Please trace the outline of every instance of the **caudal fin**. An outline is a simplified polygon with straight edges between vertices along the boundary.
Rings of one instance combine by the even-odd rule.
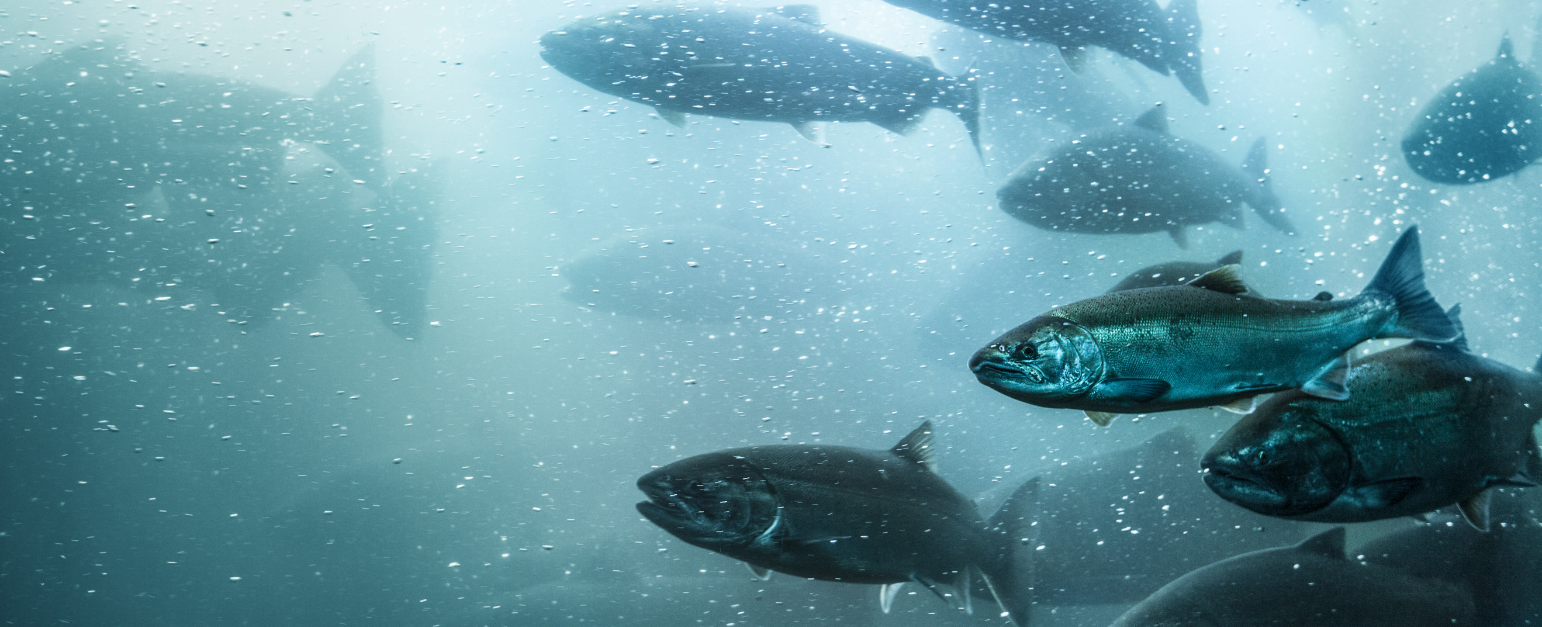
[[[1040,505],[1040,477],[1034,477],[1015,490],[988,521],[989,530],[998,539],[995,559],[981,569],[990,592],[1002,609],[1018,627],[1027,627],[1030,609],[1033,603],[1033,587],[1034,583],[1032,557],[1036,547]]]
[[[1363,293],[1381,293],[1389,296],[1394,300],[1397,313],[1393,322],[1376,337],[1400,337],[1431,342],[1444,343],[1458,339],[1462,334],[1425,286],[1422,256],[1417,227],[1411,225],[1400,237]]]
[[[1201,104],[1209,105],[1209,99],[1203,80],[1200,41],[1202,29],[1198,13],[1196,0],[1173,0],[1168,7],[1168,39],[1162,54],[1167,63],[1181,83]]]
[[[369,44],[352,56],[314,96],[318,118],[311,131],[314,139],[323,144],[323,150],[339,162],[358,178],[375,187],[384,187],[387,176],[382,160],[384,156],[384,138],[382,124],[384,105],[375,83],[375,63],[374,44]]]
[[[1295,228],[1285,214],[1285,210],[1272,188],[1267,165],[1267,147],[1265,138],[1260,137],[1253,144],[1241,167],[1244,173],[1254,180],[1257,185],[1254,195],[1249,198],[1248,202],[1262,219],[1275,228],[1288,234],[1296,234]]]
[[[980,117],[981,97],[975,69],[972,63],[965,73],[956,79],[957,83],[953,86],[953,90],[961,94],[959,101],[953,105],[952,111],[963,121],[977,155],[983,160],[983,151],[981,141]]]

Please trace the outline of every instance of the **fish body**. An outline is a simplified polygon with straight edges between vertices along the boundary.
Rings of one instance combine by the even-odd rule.
[[[1346,383],[1353,395],[1340,403],[1291,392],[1270,399],[1228,431],[1203,458],[1207,484],[1220,496],[1261,514],[1319,522],[1358,522],[1419,515],[1457,503],[1474,527],[1487,529],[1487,491],[1495,485],[1530,485],[1542,477],[1542,462],[1532,430],[1542,416],[1542,377],[1467,352],[1463,343],[1435,344],[1417,342],[1369,356],[1350,371]]]
[[[1223,266],[1240,264],[1242,260],[1242,250],[1237,250],[1224,256],[1213,263],[1178,261],[1159,264],[1143,268],[1127,275],[1108,291],[1109,293],[1133,289],[1182,285],[1196,279],[1200,276]]]
[[[1439,579],[1463,586],[1472,592],[1476,606],[1477,625],[1499,627],[1542,624],[1542,573],[1542,513],[1535,490],[1506,490],[1493,494],[1492,523],[1489,532],[1481,532],[1466,525],[1422,524],[1373,539],[1356,550],[1366,562],[1393,567],[1417,577]]]
[[[1180,627],[1200,625],[1334,627],[1430,627],[1471,624],[1475,609],[1471,596],[1463,587],[1439,580],[1416,578],[1391,567],[1367,564],[1346,557],[1344,528],[1338,527],[1312,537],[1296,545],[1246,553],[1217,562],[1180,577],[1124,613],[1111,627]]]
[[[1150,109],[1133,124],[1093,131],[1041,160],[1030,160],[1019,167],[996,193],[1001,209],[1015,218],[1044,229],[1088,233],[1135,233],[1168,232],[1181,248],[1186,246],[1185,226],[1216,222],[1240,227],[1242,204],[1250,205],[1256,213],[1280,231],[1294,232],[1265,174],[1265,143],[1258,139],[1240,169],[1222,160],[1218,154],[1169,134],[1161,105]]]
[[[1513,174],[1542,156],[1542,82],[1542,78],[1515,59],[1511,42],[1507,36],[1502,42],[1496,56],[1485,64],[1452,82],[1433,97],[1421,111],[1402,141],[1402,153],[1409,166],[1423,178],[1443,184],[1475,184]]]
[[[541,37],[542,57],[560,72],[602,92],[655,107],[665,117],[682,124],[684,113],[791,124],[812,138],[806,124],[819,121],[870,122],[903,135],[913,128],[930,108],[944,108],[963,119],[978,150],[978,97],[972,82],[939,72],[930,62],[823,28],[811,6],[787,6],[779,12],[683,3],[612,11],[581,20]]]
[[[1007,570],[1008,534],[994,530],[978,513],[973,503],[932,471],[929,421],[888,451],[835,446],[780,445],[739,448],[696,456],[661,467],[639,478],[638,486],[650,499],[636,505],[642,515],[683,541],[748,563],[757,572],[775,571],[812,579],[885,585],[881,599],[886,612],[900,583],[919,582],[956,606],[969,608],[970,582],[979,573],[992,589],[1008,596],[1028,586]],[[1026,607],[1007,600],[1001,605],[1022,624]]]
[[[1460,334],[1425,288],[1417,231],[1411,228],[1401,237],[1363,293],[1350,299],[1295,301],[1267,299],[1252,294],[1237,274],[1237,266],[1225,266],[1183,286],[1145,288],[1115,292],[1056,308],[1013,329],[977,352],[969,363],[980,382],[1018,400],[1044,407],[1081,409],[1103,425],[1116,413],[1146,413],[1244,402],[1259,394],[1297,388],[1328,398],[1348,398],[1341,381],[1348,368],[1346,351],[1365,340],[1380,337],[1408,337],[1449,342]]]
[[[885,0],[890,4],[996,37],[1046,42],[1059,47],[1068,65],[1075,71],[1080,71],[1086,46],[1098,46],[1135,60],[1163,75],[1174,73],[1196,99],[1205,104],[1209,101],[1201,75],[1200,24],[1194,0],[1176,0],[1165,10],[1152,0],[1008,0],[1000,2],[977,2],[969,0]]]
[[[1274,520],[1219,501],[1197,480],[1193,461],[1198,455],[1192,434],[1177,426],[1138,445],[1093,456],[1081,456],[1055,464],[1022,484],[995,518],[1012,520],[1032,550],[1016,553],[1020,571],[1033,572],[1033,603],[1052,606],[1130,604],[1140,601],[1174,579],[1200,567],[1243,551],[1264,549],[1304,539],[1315,525]]]

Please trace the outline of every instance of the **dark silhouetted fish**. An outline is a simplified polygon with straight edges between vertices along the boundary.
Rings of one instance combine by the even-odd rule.
[[[1370,356],[1350,370],[1345,384],[1353,394],[1345,401],[1332,401],[1297,393],[1278,394],[1230,429],[1203,458],[1206,482],[1221,497],[1261,514],[1322,522],[1359,522],[1422,514],[1456,503],[1475,528],[1488,529],[1487,505],[1492,487],[1506,485],[1532,486],[1542,475],[1542,460],[1532,428],[1542,419],[1542,375],[1521,371],[1467,352],[1464,339],[1448,344],[1414,343]]]
[[[968,364],[980,382],[1018,400],[1043,407],[1082,409],[1098,424],[1107,424],[1116,413],[1144,413],[1218,405],[1244,413],[1252,410],[1253,397],[1263,393],[1298,388],[1311,395],[1339,400],[1350,397],[1342,382],[1349,369],[1347,351],[1364,340],[1381,337],[1403,337],[1449,342],[1460,334],[1424,286],[1421,254],[1416,229],[1410,227],[1399,239],[1368,286],[1358,297],[1341,300],[1284,301],[1257,297],[1241,280],[1238,266],[1225,266],[1182,286],[1158,287],[1115,292],[1056,308],[1025,323],[977,351]]]
[[[788,316],[819,282],[813,259],[802,250],[720,227],[685,225],[642,229],[607,240],[592,251],[560,267],[560,273],[570,284],[563,296],[574,302],[604,311],[632,316],[687,321],[726,321],[737,317]]]
[[[1201,28],[1195,0],[1173,0],[1165,11],[1153,0],[1002,0],[998,2],[979,2],[972,0],[884,0],[891,4],[997,37],[1047,42],[1059,46],[1068,66],[1077,72],[1081,69],[1086,46],[1098,46],[1135,60],[1164,75],[1175,73],[1182,84],[1201,103],[1209,103],[1202,76],[1200,41]]]
[[[1011,216],[1040,228],[1086,233],[1146,233],[1166,230],[1180,247],[1186,247],[1185,226],[1217,222],[1239,227],[1244,202],[1269,224],[1286,233],[1294,232],[1265,174],[1265,145],[1262,139],[1254,143],[1240,170],[1226,163],[1217,154],[1169,134],[1161,105],[1149,110],[1134,123],[1088,133],[1044,159],[1025,162],[996,193],[1001,208]]]
[[[1142,288],[1183,285],[1196,279],[1200,276],[1223,266],[1240,264],[1242,260],[1242,251],[1238,250],[1224,256],[1213,263],[1174,261],[1143,268],[1126,276],[1118,283],[1108,290],[1109,293]]]
[[[1366,562],[1394,567],[1417,577],[1442,579],[1466,587],[1474,595],[1478,626],[1501,627],[1542,624],[1542,569],[1542,509],[1538,505],[1537,490],[1500,490],[1494,494],[1491,509],[1491,530],[1484,534],[1465,525],[1423,524],[1371,540],[1356,551]]]
[[[813,579],[882,585],[879,602],[886,613],[903,583],[919,582],[955,607],[971,608],[971,583],[978,574],[1017,624],[1026,625],[1028,604],[1020,600],[1032,584],[1011,566],[1012,537],[1023,532],[1004,521],[983,521],[972,503],[933,471],[932,424],[927,421],[887,451],[816,445],[775,445],[731,449],[688,458],[657,469],[638,479],[638,487],[650,498],[636,506],[646,518],[685,542],[746,562],[761,577],[775,571]]]
[[[1338,527],[1291,546],[1246,553],[1211,564],[1175,580],[1129,610],[1111,627],[1247,626],[1342,627],[1445,627],[1468,624],[1475,614],[1472,596],[1464,588],[1441,580],[1417,578],[1390,567],[1366,564],[1346,557],[1344,528]]]
[[[1438,183],[1469,184],[1487,181],[1517,172],[1542,156],[1542,79],[1515,59],[1511,42],[1506,36],[1492,60],[1454,81],[1434,96],[1422,110],[1402,141],[1402,152],[1409,166],[1422,177]]]
[[[1033,603],[1052,606],[1135,603],[1187,572],[1243,551],[1268,548],[1304,539],[1315,525],[1304,523],[1286,523],[1237,508],[1215,498],[1198,480],[1194,460],[1198,454],[1193,437],[1181,426],[1162,433],[1137,446],[1085,458],[1072,459],[1035,476],[997,514],[998,522],[1005,521],[1025,533],[1017,541],[1033,550],[1016,552],[1017,571],[1034,573]]]
[[[927,61],[824,29],[811,6],[794,6],[763,10],[718,7],[703,3],[667,3],[608,12],[579,21],[541,37],[542,57],[559,71],[599,91],[655,107],[664,119],[681,125],[687,113],[738,119],[788,123],[812,141],[821,141],[812,123],[821,121],[870,122],[902,135],[914,128],[930,108],[945,108],[962,118],[978,151],[979,147],[977,92],[972,82],[944,74]]]

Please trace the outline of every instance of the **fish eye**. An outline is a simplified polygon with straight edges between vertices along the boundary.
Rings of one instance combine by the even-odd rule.
[[[1270,460],[1270,455],[1266,449],[1259,447],[1244,452],[1243,458],[1251,465],[1258,467],[1267,465]]]
[[[1020,361],[1031,361],[1038,358],[1039,354],[1036,348],[1032,343],[1024,342],[1015,347],[1011,352],[1013,358]]]

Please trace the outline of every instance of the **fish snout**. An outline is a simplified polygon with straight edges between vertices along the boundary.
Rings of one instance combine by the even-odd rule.
[[[992,344],[976,352],[969,361],[969,369],[978,376],[993,374],[999,374],[1011,376],[1021,376],[1025,374],[1023,370],[1014,366],[1009,363],[1009,354],[998,345]]]
[[[1266,475],[1263,471],[1269,461],[1269,453],[1261,447],[1245,447],[1240,449],[1212,450],[1201,459],[1201,469],[1205,472],[1203,479],[1208,487],[1220,497],[1255,512],[1267,515],[1283,515],[1289,507],[1289,497],[1271,486]]]

